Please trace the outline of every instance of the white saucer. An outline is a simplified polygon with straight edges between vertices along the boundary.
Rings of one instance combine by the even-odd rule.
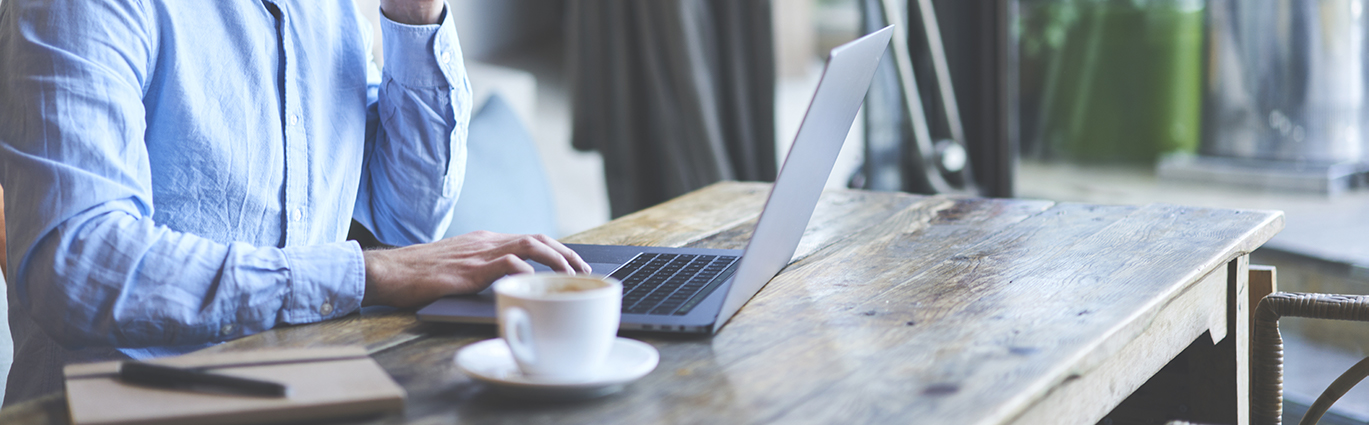
[[[502,392],[518,397],[548,399],[579,399],[603,396],[619,391],[629,383],[644,376],[655,368],[659,361],[659,353],[652,345],[626,338],[616,338],[599,376],[588,380],[573,382],[548,382],[523,375],[512,356],[508,346],[501,337],[471,344],[459,350],[455,357],[455,361],[460,369],[473,378],[491,385]]]

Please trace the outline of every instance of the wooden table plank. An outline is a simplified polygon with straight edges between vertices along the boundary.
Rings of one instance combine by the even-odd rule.
[[[969,262],[977,246],[994,246],[1017,255],[1052,250],[1064,241],[1096,231],[1111,223],[1102,219],[1130,211],[1132,207],[1055,206],[1042,202],[974,200],[961,203],[959,207],[928,211],[908,211],[852,241],[873,240],[835,248],[791,267],[791,271],[775,279],[713,342],[726,357],[734,381],[748,384],[745,392],[760,398],[759,403],[773,406],[774,413],[800,412],[784,418],[802,423],[850,419],[857,423],[890,419],[866,417],[870,413],[907,411],[909,405],[940,403],[924,395],[950,391],[942,380],[935,377],[888,382],[878,376],[889,372],[878,363],[885,362],[900,370],[938,360],[939,354],[921,350],[893,351],[889,348],[904,341],[906,335],[948,315],[941,303],[957,299],[953,291],[970,289],[925,278],[924,270],[947,264],[955,266]],[[831,386],[853,375],[871,379],[853,381],[858,386],[893,384],[878,398],[828,394]],[[895,300],[883,294],[912,283],[929,298],[921,301]],[[816,406],[807,406],[811,400],[824,400]],[[1055,233],[1042,235],[1042,229],[1055,229]],[[992,266],[969,272],[990,272]]]
[[[563,408],[540,413],[521,404],[498,403],[499,397],[482,392],[483,386],[458,373],[435,372],[431,366],[435,362],[445,362],[437,370],[450,369],[451,358],[461,346],[495,336],[487,326],[486,333],[475,337],[463,334],[475,328],[456,326],[454,336],[430,338],[376,355],[380,359],[395,357],[405,360],[380,362],[397,366],[387,370],[406,387],[415,406],[428,405],[422,399],[455,392],[474,398],[461,406],[473,406],[460,414],[464,422],[482,418],[495,422],[526,423],[562,422],[575,417],[576,410]],[[870,192],[837,190],[825,193],[806,233],[806,244],[794,257],[801,258],[838,240],[850,237],[860,230],[908,208],[922,212],[920,216],[935,217],[937,211],[954,210],[958,204],[963,211],[969,205],[980,201],[964,200],[959,203],[945,198],[932,198],[901,194],[875,194]],[[726,413],[722,418],[736,418],[740,410],[728,410],[713,385],[671,385],[683,376],[705,377],[711,384],[715,378],[705,371],[717,367],[699,363],[708,349],[708,339],[674,339],[651,335],[634,335],[655,344],[662,352],[662,367],[633,387],[660,386],[679,389],[693,388],[695,398],[702,397],[713,400],[711,411]],[[620,421],[635,422],[634,418],[646,422],[672,418],[678,420],[697,413],[692,407],[665,404],[653,399],[640,400],[631,392],[614,398],[616,402],[586,410],[584,420],[608,413]],[[744,247],[756,220],[752,218],[690,244],[695,247],[728,248]],[[439,408],[429,412],[411,409],[408,419],[437,420],[450,413]],[[653,416],[636,418],[642,411],[653,411]],[[500,421],[489,415],[513,415]],[[1049,203],[1031,202],[1036,210]],[[993,215],[981,214],[973,219],[986,219]],[[428,365],[409,369],[402,365]],[[948,216],[965,215],[949,211]],[[726,224],[729,220],[715,220]]]
[[[195,352],[208,353],[251,350],[271,347],[296,348],[353,345],[364,346],[370,354],[397,346],[425,335],[424,324],[417,321],[413,312],[376,308],[377,312],[349,315],[339,319],[312,324],[281,327],[265,332],[231,341]]]
[[[823,192],[797,249],[791,260],[791,264],[833,243],[856,234],[885,220],[915,203],[933,202],[939,204],[949,204],[948,198],[919,196],[909,194],[836,189]],[[758,213],[747,220],[685,245],[694,248],[744,249],[750,239],[759,218]]]
[[[817,385],[828,389],[817,399],[850,409],[818,408],[795,402],[784,418],[818,422],[839,419],[866,423],[901,417],[935,418],[944,423],[1003,423],[1075,375],[1092,370],[1145,330],[1156,311],[1198,278],[1222,266],[1252,241],[1237,238],[1267,239],[1277,228],[1277,214],[1247,214],[1248,221],[1225,210],[1197,210],[1151,205],[1076,241],[1037,234],[1023,240],[1018,234],[1032,234],[1041,229],[1063,230],[1088,225],[1092,220],[1062,226],[1036,227],[1030,219],[953,259],[917,274],[907,283],[851,310],[875,313],[821,322],[821,331],[790,336],[769,351],[792,353],[836,351],[813,360],[818,364],[849,364],[852,368],[840,371],[841,385]],[[773,365],[791,365],[796,362],[785,356],[758,354],[740,369],[753,376],[779,372]],[[859,389],[883,385],[871,392],[894,395],[869,402]],[[1225,326],[1223,307],[1211,313],[1210,327]],[[1118,245],[1136,248],[1125,256],[1115,252]],[[752,313],[775,318],[776,313],[756,310]],[[799,379],[789,378],[784,385],[793,387]],[[809,373],[828,373],[821,370],[804,370],[805,379]],[[1249,235],[1252,228],[1264,229],[1255,236]],[[1212,253],[1195,258],[1194,252]],[[1047,249],[1023,249],[1024,245]],[[1052,217],[1049,210],[1040,219]]]
[[[402,365],[431,365],[435,361],[450,362],[451,357],[462,345],[493,336],[489,334],[474,338],[464,335],[442,340],[431,338],[379,354],[377,358],[404,357],[403,361],[380,361],[384,364],[401,365],[388,370],[402,382],[416,401],[440,392],[450,399],[454,394],[472,398],[459,400],[461,421],[503,423],[591,422],[598,417],[611,417],[624,422],[747,422],[746,417],[764,422],[766,417],[777,412],[756,408],[756,391],[751,391],[749,378],[734,379],[729,373],[747,353],[764,349],[770,340],[719,342],[726,334],[754,338],[760,336],[750,332],[733,332],[729,327],[713,339],[663,337],[656,335],[633,335],[656,345],[662,354],[661,364],[656,371],[634,385],[632,390],[604,401],[580,405],[569,405],[547,411],[529,410],[520,405],[489,404],[490,395],[479,391],[480,385],[459,374],[432,373],[431,367],[408,368]],[[941,241],[934,244],[921,244],[922,249],[943,249],[942,259],[1050,206],[1050,202],[959,199],[929,197],[887,214],[892,218],[855,234],[825,232],[846,239],[879,236],[893,241],[903,234],[922,232]],[[409,419],[436,420],[450,413],[436,408],[430,412],[409,412]],[[908,259],[894,256],[887,259],[888,264],[906,264]],[[791,374],[778,374],[768,378],[780,381]],[[778,391],[777,396],[793,395],[793,391]],[[771,285],[782,284],[777,278]],[[762,293],[773,291],[769,286]]]
[[[666,363],[694,362],[700,359],[696,350],[681,350],[683,344],[695,347],[706,345],[699,342],[645,339],[661,351],[663,365],[621,393],[606,398],[577,402],[543,402],[506,398],[457,371],[452,361],[455,353],[464,345],[495,336],[491,333],[473,336],[462,332],[417,341],[398,350],[386,351],[375,356],[380,363],[392,366],[386,370],[409,391],[411,407],[405,411],[405,420],[417,423],[544,424],[577,423],[720,423],[740,423],[748,414],[745,405],[730,405],[728,396],[718,375],[702,374],[682,377],[677,369],[666,367]],[[700,416],[700,409],[706,409],[710,413]],[[692,393],[684,388],[698,390],[697,394]]]
[[[715,346],[726,347],[730,356],[745,357],[769,345],[770,340],[783,340],[808,329],[793,326],[796,320],[838,325],[849,316],[864,316],[874,310],[856,310],[859,304],[872,299],[900,284],[910,274],[942,262],[1023,220],[1038,214],[1052,204],[1044,201],[1013,201],[974,199],[951,199],[938,197],[906,208],[883,222],[790,266],[784,273],[774,279],[734,317],[732,322],[714,339]],[[752,335],[765,336],[767,340],[756,340]]]
[[[1214,344],[1211,340],[1203,336],[1211,326],[1213,306],[1225,302],[1228,275],[1225,268],[1219,268],[1201,281],[1179,294],[1143,320],[1146,324],[1141,333],[1118,350],[1116,354],[1105,359],[1088,369],[1072,369],[1066,379],[1053,387],[1047,396],[1031,404],[1010,423],[1017,424],[1033,424],[1048,423],[1064,418],[1101,418],[1112,410],[1113,406],[1130,395],[1190,344],[1185,341],[1200,340],[1192,344]],[[1148,375],[1137,371],[1152,371]]]
[[[620,245],[640,245],[679,247],[709,236],[757,216],[768,194],[770,185],[766,184],[734,182],[727,181],[714,184],[647,209],[618,218],[607,224],[564,238],[562,242]]]

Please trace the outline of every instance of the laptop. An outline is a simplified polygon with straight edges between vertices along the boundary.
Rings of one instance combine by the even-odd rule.
[[[714,334],[779,271],[788,265],[807,226],[842,145],[858,111],[893,31],[892,25],[832,49],[812,101],[745,250],[567,244],[598,272],[623,281],[621,329],[661,332]],[[494,295],[490,288],[477,294],[441,298],[417,312],[420,321],[491,324],[496,323]],[[535,268],[549,270],[536,263]]]

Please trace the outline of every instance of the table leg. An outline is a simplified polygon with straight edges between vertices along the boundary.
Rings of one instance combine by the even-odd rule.
[[[1252,321],[1255,304],[1251,304],[1251,289],[1249,283],[1250,274],[1249,255],[1243,255],[1229,264],[1229,280],[1228,287],[1231,297],[1228,303],[1228,332],[1235,334],[1234,343],[1235,386],[1236,418],[1235,424],[1248,425],[1250,421],[1250,352]]]
[[[1249,394],[1250,370],[1249,359],[1250,325],[1249,263],[1248,256],[1242,256],[1228,263],[1228,276],[1227,323],[1225,329],[1214,329],[1210,331],[1214,340],[1221,339],[1216,344],[1209,346],[1199,343],[1188,353],[1190,392],[1193,420],[1203,422],[1245,425],[1249,423]],[[1218,338],[1218,333],[1226,333],[1226,338]]]

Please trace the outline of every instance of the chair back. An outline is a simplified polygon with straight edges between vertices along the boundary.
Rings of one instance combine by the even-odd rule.
[[[510,105],[499,94],[492,94],[472,117],[468,128],[466,174],[446,238],[478,230],[522,234],[539,233],[557,237],[558,233],[553,195],[534,141]]]
[[[1296,317],[1369,322],[1369,295],[1348,295],[1276,292],[1263,298],[1255,310],[1254,332],[1251,349],[1252,366],[1251,401],[1251,424],[1280,424],[1282,415],[1283,341],[1278,328],[1278,322],[1281,317]],[[1369,376],[1369,357],[1354,366],[1333,382],[1313,404],[1303,418],[1301,424],[1314,424],[1328,411],[1332,404],[1362,380]]]

